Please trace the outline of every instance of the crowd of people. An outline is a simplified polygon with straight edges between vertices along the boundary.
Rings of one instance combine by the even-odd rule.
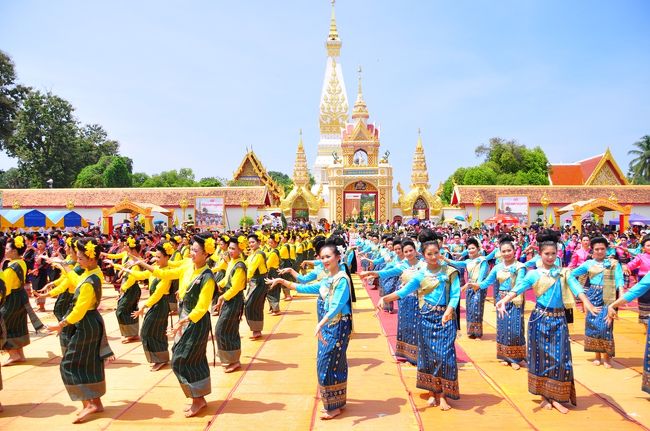
[[[639,321],[647,326],[650,304],[650,233],[637,228],[623,234],[601,228],[582,235],[577,229],[548,230],[539,226],[462,229],[454,226],[377,224],[317,226],[306,222],[288,227],[258,226],[244,230],[221,232],[171,229],[166,232],[144,232],[136,225],[105,236],[95,229],[72,232],[13,233],[0,235],[0,260],[4,261],[0,285],[0,344],[8,357],[1,366],[12,366],[25,361],[24,347],[30,343],[29,319],[37,333],[45,328],[29,301],[32,295],[38,311],[45,311],[46,298],[56,298],[53,311],[58,323],[46,327],[60,336],[62,381],[71,399],[82,403],[75,424],[104,409],[101,400],[106,391],[104,363],[113,359],[100,309],[103,283],[111,283],[119,293],[115,312],[123,343],[140,342],[153,372],[170,365],[186,397],[192,400],[184,415],[191,418],[206,407],[211,388],[207,343],[214,338],[218,360],[227,374],[241,369],[240,319],[244,318],[251,331],[250,340],[263,338],[265,312],[280,315],[280,300],[291,301],[293,292],[316,296],[318,350],[316,364],[324,421],[338,416],[346,405],[348,367],[346,353],[352,331],[355,290],[351,275],[356,272],[368,289],[380,289],[379,312],[396,314],[398,328],[395,357],[417,366],[417,387],[429,392],[428,404],[448,411],[460,396],[455,344],[460,328],[460,301],[464,294],[467,337],[482,340],[484,311],[490,288],[497,311],[496,359],[515,370],[527,366],[529,392],[542,396],[542,407],[567,413],[566,403],[576,404],[569,331],[575,307],[585,310],[585,351],[594,352],[593,365],[609,368],[615,353],[614,323],[619,305],[638,298]],[[642,389],[650,394],[650,352],[646,343]],[[527,291],[535,302],[526,333],[525,308]],[[146,301],[141,298],[143,289],[148,290]]]

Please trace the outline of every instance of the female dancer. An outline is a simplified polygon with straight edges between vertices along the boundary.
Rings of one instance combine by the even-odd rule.
[[[418,359],[418,301],[416,292],[398,299],[398,324],[396,342],[396,349],[395,353],[397,360],[404,360],[414,365],[417,365]],[[398,265],[378,272],[370,271],[360,272],[359,276],[363,278],[371,276],[382,278],[389,278],[395,276],[399,277],[400,285],[403,286],[407,284],[421,268],[423,262],[419,259],[414,242],[411,240],[403,240],[401,244],[404,260]]]
[[[615,354],[615,346],[613,334],[613,326],[606,323],[607,307],[616,300],[617,291],[621,292],[624,285],[623,272],[619,263],[614,259],[606,257],[608,241],[605,237],[596,237],[591,240],[593,259],[588,260],[571,272],[571,277],[578,278],[584,275],[589,277],[590,285],[586,289],[587,296],[593,305],[603,308],[600,314],[596,316],[588,314],[585,318],[585,339],[584,350],[588,352],[595,352],[595,358],[593,364],[597,366],[603,364],[605,368],[611,368],[610,360]]]
[[[624,272],[629,275],[633,270],[638,270],[638,280],[641,280],[646,274],[650,273],[650,235],[646,235],[641,239],[640,244],[642,252],[635,257],[631,262],[623,266]],[[639,322],[648,326],[648,318],[650,315],[650,293],[647,292],[638,298],[638,302]]]
[[[466,242],[467,250],[469,258],[463,261],[453,260],[447,260],[448,263],[457,268],[465,269],[467,273],[467,281],[471,283],[480,283],[485,279],[489,269],[486,257],[480,255],[479,241],[474,238],[469,238]],[[480,339],[483,335],[483,324],[484,306],[487,290],[477,288],[466,290],[466,309],[467,331],[469,338],[476,339]]]
[[[177,337],[172,350],[172,368],[186,397],[192,398],[192,404],[185,409],[185,417],[193,417],[208,405],[204,397],[211,393],[210,372],[206,355],[207,343],[211,325],[209,310],[215,286],[213,275],[207,264],[207,260],[215,251],[216,246],[214,238],[208,234],[197,234],[193,238],[190,255],[192,264],[184,265],[171,269],[155,268],[153,272],[154,277],[164,280],[179,280],[179,288],[178,292],[182,305],[178,321],[172,327],[170,335]]]
[[[24,355],[23,348],[30,343],[27,324],[27,316],[26,305],[28,301],[27,293],[24,287],[27,268],[21,256],[25,251],[26,245],[24,236],[19,235],[8,240],[5,250],[5,258],[10,261],[3,273],[6,292],[4,303],[0,309],[0,313],[3,317],[6,327],[5,339],[2,347],[9,355],[8,359],[1,366],[9,366],[26,360]]]
[[[138,305],[141,295],[141,290],[137,278],[129,274],[125,274],[122,278],[122,283],[120,289],[120,295],[117,303],[116,314],[121,334],[123,338],[122,343],[126,344],[139,340],[139,314],[134,312],[138,310]],[[139,257],[140,251],[140,244],[134,237],[128,237],[125,242],[131,262]],[[116,269],[121,270],[125,267],[120,264],[112,264]],[[137,271],[141,269],[136,265],[132,265],[131,269]],[[106,263],[113,263],[109,259]]]
[[[352,328],[352,301],[354,301],[353,286],[349,275],[339,266],[341,254],[335,243],[329,240],[321,247],[319,256],[327,275],[322,278],[320,283],[310,284],[297,284],[281,278],[267,279],[267,283],[272,287],[277,284],[304,294],[318,294],[323,298],[324,313],[316,327],[316,334],[318,338],[317,371],[320,393],[324,409],[321,419],[326,420],[332,419],[341,414],[341,410],[345,408],[347,397],[347,380],[348,374],[347,349]]]
[[[278,270],[280,265],[280,255],[277,249],[280,234],[274,233],[268,236],[266,257],[267,256],[266,264],[268,271],[268,278],[276,278],[278,274]],[[267,296],[271,314],[276,316],[281,314],[279,304],[280,286],[268,291]]]
[[[428,241],[421,246],[426,264],[410,281],[396,292],[380,298],[376,308],[382,309],[385,302],[401,299],[414,292],[418,291],[419,307],[419,317],[417,379],[416,387],[430,391],[430,396],[428,402],[430,406],[440,406],[443,411],[451,409],[447,399],[459,399],[458,373],[454,343],[456,338],[456,323],[453,314],[460,297],[460,284],[457,270],[443,262],[437,241]]]
[[[244,313],[248,324],[252,332],[250,339],[255,340],[261,338],[264,321],[264,305],[266,298],[267,291],[264,280],[268,271],[266,264],[266,257],[264,253],[261,249],[261,240],[257,233],[252,233],[248,235],[248,244],[251,252],[246,261],[247,273],[247,277],[249,284],[244,304]]]
[[[174,251],[174,247],[168,242],[161,242],[155,246],[155,265],[151,266],[145,263],[140,264],[146,271],[141,271],[131,268],[124,269],[128,274],[138,280],[149,279],[149,298],[141,308],[131,313],[134,318],[144,317],[141,333],[142,344],[147,361],[152,364],[151,371],[158,371],[169,362],[168,341],[166,331],[169,312],[169,292],[172,281],[158,278],[154,274],[155,270],[167,268],[169,260]],[[148,310],[145,316],[144,314],[146,309]]]
[[[525,298],[521,295],[508,305],[507,313],[497,315],[497,358],[502,361],[502,365],[509,365],[517,371],[526,357],[526,344],[524,332],[524,312]],[[500,244],[500,250],[502,262],[494,266],[487,277],[481,283],[473,282],[467,283],[467,287],[474,289],[478,288],[483,289],[498,283],[498,289],[495,293],[496,300],[500,300],[525,276],[526,272],[524,265],[515,260],[515,250],[514,246],[509,238],[504,238]]]
[[[218,352],[221,363],[226,373],[232,373],[241,367],[240,359],[241,351],[241,340],[239,330],[239,325],[244,305],[244,296],[243,292],[246,287],[247,281],[246,265],[242,258],[242,253],[246,248],[247,241],[244,236],[229,238],[229,251],[230,259],[226,273],[226,277],[219,282],[219,287],[223,292],[219,298],[216,306],[219,316],[215,329],[215,336],[217,340]]]
[[[77,284],[69,313],[55,325],[48,325],[49,330],[58,334],[67,326],[73,326],[67,348],[60,364],[60,369],[63,382],[72,401],[81,401],[84,406],[73,423],[82,423],[89,415],[103,411],[101,397],[106,391],[104,361],[114,359],[113,353],[104,341],[106,336],[103,319],[97,308],[100,303],[102,294],[102,273],[97,261],[102,248],[94,238],[86,238],[77,241],[77,262],[84,272],[81,276],[71,275],[73,280],[80,280]],[[53,261],[67,273],[70,267],[60,261]]]
[[[538,240],[541,264],[538,268],[530,271],[513,289],[500,299],[496,305],[498,314],[502,316],[507,313],[507,304],[517,296],[532,288],[537,298],[536,306],[531,315],[528,326],[528,389],[531,394],[543,396],[541,407],[549,410],[554,408],[565,415],[569,410],[561,404],[569,402],[576,406],[576,397],[569,337],[563,299],[563,290],[560,267],[556,265],[557,251],[557,238],[552,235],[539,235]],[[569,287],[573,295],[580,297],[589,313],[596,315],[602,310],[593,306],[578,283],[569,278]]]
[[[650,292],[650,275],[646,274],[638,283],[622,296],[607,307],[607,322],[612,323],[617,317],[617,306],[625,304]],[[645,346],[644,369],[642,383],[642,390],[650,394],[650,325],[647,331]]]

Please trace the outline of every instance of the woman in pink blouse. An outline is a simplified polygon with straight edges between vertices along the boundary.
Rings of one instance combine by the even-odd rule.
[[[574,249],[568,268],[576,268],[586,261],[591,252],[590,245],[590,237],[587,235],[583,235],[581,238],[580,245]]]
[[[626,265],[623,265],[624,272],[628,275],[634,270],[638,270],[638,278],[639,280],[650,272],[650,235],[646,235],[641,240],[640,244],[642,248],[642,252],[636,256],[633,260]],[[650,315],[650,292],[647,292],[638,298],[639,322],[648,325],[648,319]]]

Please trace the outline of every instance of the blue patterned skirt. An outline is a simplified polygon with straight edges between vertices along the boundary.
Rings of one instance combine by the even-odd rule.
[[[525,303],[518,307],[510,301],[506,306],[506,313],[503,318],[497,315],[497,359],[510,363],[518,363],[526,359],[526,343],[524,331],[524,307]],[[501,299],[510,292],[504,290],[497,293],[497,300]]]
[[[607,324],[605,318],[607,315],[607,308],[604,304],[603,299],[603,291],[602,286],[597,286],[591,285],[585,292],[591,303],[596,307],[602,307],[601,312],[595,316],[587,312],[585,318],[585,339],[584,350],[588,352],[605,353],[611,357],[615,357],[615,344],[613,334],[613,321],[611,326]]]
[[[380,295],[384,296],[394,292],[399,288],[401,284],[399,275],[394,277],[391,277],[380,280]],[[394,308],[394,303],[390,302],[385,304],[383,309],[388,312],[392,312]]]
[[[395,353],[397,357],[403,358],[412,364],[417,366],[418,356],[418,326],[419,320],[418,299],[415,294],[411,294],[398,301],[398,324],[396,342],[396,351]]]
[[[576,395],[573,374],[572,359],[567,322],[564,308],[545,308],[537,304],[530,317],[528,328],[528,389],[530,393],[542,396],[550,400],[560,402],[569,402],[576,406]]]
[[[642,390],[650,394],[650,325],[647,330],[646,340],[645,347],[644,368],[642,382]]]
[[[440,394],[446,398],[459,399],[458,371],[455,348],[456,330],[456,323],[453,319],[442,325],[442,317],[447,306],[435,306],[425,303],[420,311],[420,332],[418,340],[418,351],[416,387]]]
[[[321,397],[325,410],[330,411],[344,407],[347,399],[347,385],[348,373],[347,352],[352,326],[352,320],[350,315],[343,315],[339,314],[325,325],[321,330],[325,343],[318,341],[317,365],[318,380]]]
[[[484,307],[487,291],[483,289],[474,290],[469,288],[466,292],[466,311],[467,333],[470,338],[481,338],[483,335],[483,325]]]

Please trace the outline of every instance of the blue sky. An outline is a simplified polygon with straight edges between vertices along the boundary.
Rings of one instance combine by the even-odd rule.
[[[542,146],[551,162],[571,162],[601,153],[609,146],[622,169],[627,172],[631,144],[650,131],[650,26],[650,1],[457,0],[443,1],[338,0],[336,6],[338,28],[343,44],[341,59],[349,98],[356,98],[356,67],[362,65],[364,94],[372,120],[380,124],[382,150],[390,150],[396,183],[409,184],[411,162],[418,132],[421,127],[432,186],[443,180],[458,167],[477,164],[473,149],[494,136],[517,139],[522,145]],[[134,170],[150,173],[190,166],[197,175],[231,177],[248,147],[253,147],[267,168],[291,174],[299,131],[302,127],[309,165],[313,165],[318,139],[318,109],[326,59],[324,43],[329,28],[330,2],[326,0],[262,1],[20,1],[0,0],[0,47],[14,59],[20,82],[44,91],[50,91],[72,102],[80,122],[101,124],[121,145],[121,152],[134,160]],[[15,163],[2,155],[0,169]]]

